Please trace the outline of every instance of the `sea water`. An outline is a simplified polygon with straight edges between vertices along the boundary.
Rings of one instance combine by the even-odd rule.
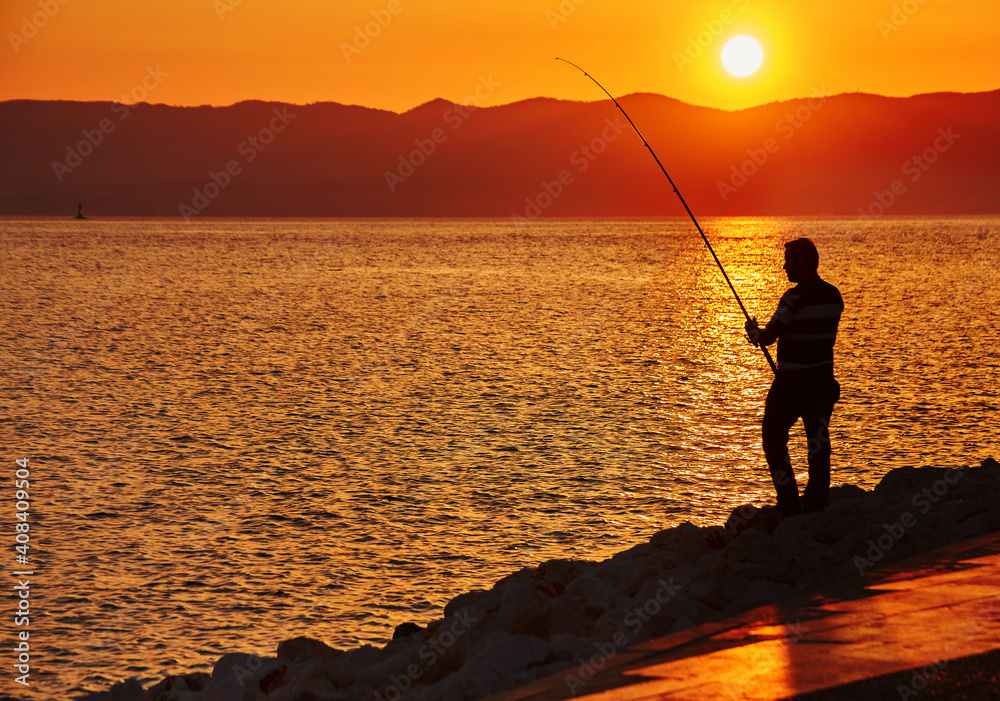
[[[4,615],[4,639],[30,629],[30,690],[12,684],[13,647],[1,653],[4,688],[20,697],[63,698],[133,675],[148,683],[171,673],[207,670],[226,651],[272,654],[278,641],[305,634],[341,648],[384,643],[401,622],[427,623],[457,594],[490,585],[509,572],[553,558],[604,559],[682,521],[717,525],[738,504],[774,501],[760,448],[759,423],[771,374],[761,353],[743,339],[743,314],[690,220],[544,220],[521,225],[499,220],[73,220],[0,219],[2,251],[2,393],[4,565],[8,573],[30,567],[30,627],[18,628]],[[871,487],[892,467],[972,465],[1000,453],[997,426],[1000,378],[1000,218],[896,219],[714,219],[702,224],[748,310],[764,323],[789,285],[782,270],[783,241],[809,235],[820,248],[820,275],[840,288],[846,303],[835,352],[842,397],[832,419],[834,482]],[[15,562],[15,460],[30,461],[27,562]],[[792,463],[804,479],[806,446],[797,425],[792,440]]]

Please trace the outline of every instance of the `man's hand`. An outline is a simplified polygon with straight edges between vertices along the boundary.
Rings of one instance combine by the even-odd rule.
[[[745,331],[749,342],[756,346],[759,344],[761,334],[761,330],[755,317],[748,319],[745,323]]]

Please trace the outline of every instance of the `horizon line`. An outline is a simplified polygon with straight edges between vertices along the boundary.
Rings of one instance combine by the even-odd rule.
[[[510,222],[509,216],[501,215],[254,215],[200,215],[190,218],[190,223],[202,220],[290,220],[359,221],[381,220],[390,221],[433,220],[482,220]],[[867,223],[889,219],[901,220],[910,219],[1000,219],[1000,209],[996,212],[932,214],[884,214],[877,217],[862,217],[857,214],[746,214],[706,215],[699,217],[700,221],[727,219],[738,219],[742,220],[765,219],[862,220]],[[622,215],[616,216],[546,215],[533,221],[572,220],[576,221],[665,220],[691,221],[687,214],[672,215]],[[120,215],[116,214],[102,215],[87,215],[86,220],[104,221],[121,220],[154,219],[184,220],[183,215]],[[0,220],[34,219],[73,220],[73,216],[60,214],[0,214]]]
[[[314,105],[331,104],[403,115],[435,102],[445,102],[449,104],[483,109],[496,108],[540,100],[585,104],[605,102],[608,98],[599,98],[592,100],[580,100],[540,95],[502,103],[486,105],[476,105],[454,101],[441,97],[432,98],[403,111],[398,111],[354,103],[346,103],[333,100],[319,100],[303,103],[261,98],[247,98],[226,104],[201,103],[197,104],[177,104],[141,101],[133,103],[125,103],[114,100],[98,99],[91,100],[58,98],[9,98],[0,100],[0,104],[19,102],[61,102],[91,104],[118,104],[134,106],[140,105],[161,106],[179,108],[214,108],[223,109],[249,103],[277,104],[301,107]],[[785,103],[820,97],[829,98],[850,95],[900,100],[939,95],[985,95],[1000,91],[999,87],[994,89],[963,92],[946,90],[917,93],[909,95],[890,95],[860,91],[816,94],[779,100],[774,100],[736,109],[728,109],[692,103],[660,93],[643,91],[621,94],[615,99],[625,99],[638,96],[652,96],[669,100],[693,107],[731,113],[746,111],[769,105]]]

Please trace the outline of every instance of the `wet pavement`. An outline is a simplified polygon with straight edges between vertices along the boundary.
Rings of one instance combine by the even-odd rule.
[[[1000,699],[1000,532],[942,548],[876,569],[860,577],[717,622],[705,624],[621,650],[608,643],[600,653],[563,672],[491,698],[495,701],[534,701],[576,698],[606,701],[635,701],[653,699],[704,701],[709,699],[771,701],[794,698],[815,701],[846,699]]]

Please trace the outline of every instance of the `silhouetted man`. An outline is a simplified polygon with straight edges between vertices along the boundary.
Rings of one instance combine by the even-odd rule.
[[[840,399],[840,385],[834,378],[833,351],[839,321],[843,308],[843,300],[837,288],[821,279],[818,274],[818,252],[813,242],[806,237],[785,243],[785,269],[790,282],[799,283],[784,293],[774,315],[763,330],[759,328],[756,319],[747,320],[745,328],[751,343],[768,346],[778,339],[777,372],[767,396],[762,426],[764,452],[776,490],[778,508],[785,516],[823,510],[830,481],[830,447],[829,424],[834,404]],[[808,439],[809,478],[801,503],[787,448],[789,430],[800,416]]]

